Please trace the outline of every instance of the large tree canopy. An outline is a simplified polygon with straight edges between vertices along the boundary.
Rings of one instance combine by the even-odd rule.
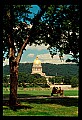
[[[17,5],[8,6],[10,5],[6,5],[4,6],[3,15],[3,39],[4,47],[3,52],[4,54],[6,50],[7,56],[8,58],[9,56],[9,45],[10,45],[8,37],[10,31],[12,31],[12,38],[14,43],[14,47],[16,55],[20,50],[22,46],[25,42],[28,36],[29,38],[28,43],[27,41],[25,46],[24,44],[23,50],[27,44],[32,45],[32,43],[39,44],[39,45],[43,43],[46,45],[48,44],[50,45],[48,49],[49,49],[50,53],[52,56],[58,52],[59,50],[61,54],[59,55],[62,56],[64,52],[64,54],[68,54],[72,53],[76,63],[78,61],[79,45],[79,20],[80,16],[79,9],[79,5],[48,5],[50,6],[43,5],[45,6],[39,5],[40,9],[37,14],[35,14],[34,18],[32,18],[28,15],[31,14],[31,13],[29,8],[33,6],[29,5]],[[10,13],[12,16],[12,20],[11,18],[12,27],[11,24],[9,22]],[[30,25],[28,23],[28,20],[31,25],[31,28]]]

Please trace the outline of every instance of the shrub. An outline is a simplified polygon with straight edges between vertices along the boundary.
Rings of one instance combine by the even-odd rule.
[[[79,83],[78,77],[75,76],[71,77],[70,82],[70,83],[72,86],[73,87],[77,87]]]

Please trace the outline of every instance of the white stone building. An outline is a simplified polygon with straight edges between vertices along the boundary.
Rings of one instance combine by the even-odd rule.
[[[45,77],[46,76],[45,73],[42,72],[42,67],[41,62],[38,58],[37,56],[33,63],[32,69],[32,73],[30,74],[40,74],[40,75]]]

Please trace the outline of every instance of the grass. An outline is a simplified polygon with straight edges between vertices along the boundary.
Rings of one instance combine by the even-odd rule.
[[[7,107],[3,106],[3,116],[76,116],[77,118],[78,114],[78,108],[75,106],[68,106],[68,107],[63,105],[59,105],[54,103],[53,104],[49,103],[44,104],[43,102],[43,104],[31,103],[31,104],[27,102],[21,102],[21,104],[28,106],[30,106],[30,110],[29,108],[23,109],[18,109],[15,111],[11,110],[10,108],[6,106]]]
[[[55,102],[53,103],[43,103],[45,102],[41,103],[34,103],[30,102],[30,104],[27,100],[26,102],[21,102],[22,105],[26,105],[28,107],[23,109],[18,109],[15,111],[11,110],[10,108],[6,106],[7,107],[3,106],[3,116],[76,116],[77,118],[78,114],[78,107],[74,106],[70,105],[72,106],[67,106],[59,104],[55,104]]]
[[[28,95],[32,96],[43,95],[51,96],[51,93],[52,89],[50,88],[45,88],[47,89],[43,88],[25,88],[27,89],[18,88],[18,92],[16,93],[21,94],[26,94],[28,97]],[[78,90],[64,90],[64,96],[78,96]],[[5,94],[9,94],[9,91],[8,90],[4,90],[3,88],[3,96]]]
[[[25,100],[27,99],[23,100],[20,100],[21,105],[27,106],[25,107],[16,109],[15,111],[11,110],[8,106],[3,106],[3,116],[72,116],[77,117],[78,115],[78,98],[55,98],[51,97],[53,98],[36,99],[32,100],[34,99]],[[19,98],[24,98],[36,96],[36,97],[41,96],[50,96],[51,94],[51,89],[47,88],[49,89],[33,88],[31,88],[24,90],[21,88],[19,88],[18,91],[18,98],[21,97]],[[78,94],[78,90],[65,90],[64,93],[65,96],[77,96]],[[3,96],[4,98],[8,98],[9,96],[9,91],[4,91],[3,89]]]

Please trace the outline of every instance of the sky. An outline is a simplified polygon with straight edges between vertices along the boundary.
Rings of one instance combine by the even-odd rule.
[[[58,64],[69,64],[71,63],[66,63],[65,61],[66,59],[72,57],[69,55],[63,55],[64,62],[62,59],[62,63],[59,57],[59,52],[56,56],[55,54],[53,58],[52,58],[48,50],[47,49],[48,46],[45,46],[43,43],[40,47],[40,45],[35,46],[35,45],[30,46],[28,45],[27,44],[26,49],[23,53],[21,58],[20,63],[33,63],[34,59],[36,59],[37,55],[38,57],[41,62],[41,63],[45,63]],[[9,65],[9,60],[7,59],[3,62],[3,66],[8,65]]]
[[[37,45],[38,46],[31,45],[33,46],[28,46],[27,44],[26,49],[26,51],[24,51],[20,61],[20,63],[33,63],[34,59],[38,56],[39,60],[41,60],[42,63],[46,63],[59,64],[67,64],[65,61],[66,59],[72,57],[69,55],[64,55],[63,57],[64,61],[61,62],[60,57],[59,59],[59,54],[55,55],[54,55],[53,59],[52,59],[50,54],[48,50],[47,49],[48,46],[45,46],[43,43],[41,46]],[[40,8],[36,5],[34,5],[32,9],[31,7],[31,11],[33,11],[33,14],[29,16],[33,17],[35,12],[36,13],[37,13],[39,9]],[[8,65],[9,65],[9,60],[7,59],[3,62],[3,66]]]
[[[69,55],[65,55],[63,56],[64,60],[64,61],[61,62],[60,57],[59,59],[59,54],[53,56],[55,57],[52,58],[48,50],[47,49],[48,46],[45,46],[43,43],[41,46],[37,45],[38,46],[31,45],[33,46],[28,46],[27,44],[26,49],[26,50],[23,54],[20,62],[24,63],[23,62],[27,63],[25,62],[32,63],[37,56],[38,56],[39,60],[41,60],[42,63],[46,63],[59,64],[66,64],[65,60],[69,57],[71,57]]]

